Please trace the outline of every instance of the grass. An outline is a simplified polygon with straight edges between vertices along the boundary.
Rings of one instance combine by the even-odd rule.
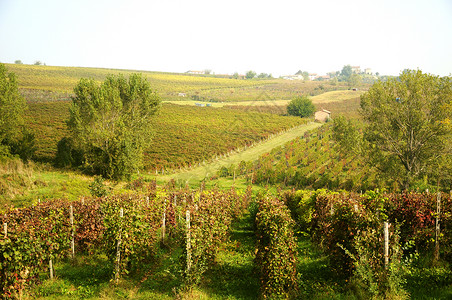
[[[259,283],[254,270],[253,259],[254,261],[255,237],[252,225],[253,220],[248,212],[234,224],[229,241],[223,244],[223,247],[217,256],[216,264],[212,269],[207,272],[205,281],[202,287],[204,288],[211,299],[256,299],[259,291]]]
[[[332,91],[320,94],[312,97],[311,99],[314,104],[328,103],[333,102],[344,101],[358,97],[364,93],[364,91],[363,91],[341,90],[339,91]]]

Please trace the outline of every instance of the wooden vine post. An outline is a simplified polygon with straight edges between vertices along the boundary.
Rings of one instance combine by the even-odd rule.
[[[385,268],[387,269],[389,265],[389,230],[389,226],[388,222],[384,222],[384,254]]]
[[[54,276],[53,271],[53,267],[52,258],[51,260],[50,258],[49,263],[50,279],[53,280]]]
[[[164,204],[163,212],[162,223],[162,243],[166,242],[165,241],[166,227],[166,206],[167,206],[166,204],[167,202],[165,197]]]
[[[71,255],[73,260],[75,256],[75,242],[74,235],[75,237],[74,220],[73,211],[73,207],[74,206],[70,205],[70,212],[69,210],[70,216],[71,234]]]
[[[438,261],[439,259],[439,248],[440,228],[440,224],[441,204],[441,192],[438,192],[437,195],[437,204],[436,219],[435,238],[435,246],[434,257],[434,261]]]
[[[120,248],[122,240],[122,221],[120,221],[121,226],[120,227],[119,231],[119,235],[117,243],[116,262],[115,276],[116,284],[119,280],[120,264]],[[122,220],[123,216],[123,208],[121,208],[120,211],[120,220]]]
[[[187,262],[187,268],[186,273],[189,274],[191,269],[191,244],[190,225],[190,212],[188,209],[186,212],[186,245],[187,259],[186,264]]]

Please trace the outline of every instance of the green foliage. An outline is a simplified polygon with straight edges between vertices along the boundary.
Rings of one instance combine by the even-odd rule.
[[[293,296],[297,286],[296,281],[297,281],[296,258],[297,252],[293,228],[294,224],[287,207],[279,200],[266,196],[262,196],[258,201],[259,208],[256,217],[256,231],[257,241],[255,262],[260,276],[261,292],[262,298],[278,299],[279,298],[285,299]]]
[[[57,150],[55,158],[55,165],[60,168],[67,167],[74,167],[82,165],[83,161],[83,153],[79,150],[75,148],[72,139],[68,137],[64,137],[57,143]]]
[[[11,144],[11,146],[10,150],[12,154],[16,154],[25,162],[30,161],[34,156],[37,149],[36,144],[35,134],[31,132],[23,126],[20,138],[16,141]]]
[[[332,131],[333,131],[332,136],[337,143],[342,154],[346,154],[351,153],[355,155],[359,155],[362,151],[361,147],[362,147],[363,140],[362,136],[358,130],[356,125],[353,123],[351,119],[348,119],[342,116],[340,116],[334,119]]]
[[[306,234],[310,232],[311,228],[311,222],[314,211],[315,203],[318,194],[325,190],[319,190],[315,192],[306,190],[298,190],[296,191],[288,191],[282,194],[282,197],[284,202],[290,210],[292,218],[295,222],[297,230]]]
[[[68,126],[78,149],[83,150],[85,167],[93,173],[116,179],[128,177],[142,166],[142,155],[146,144],[150,141],[152,128],[150,118],[155,112],[160,101],[156,93],[151,90],[149,82],[140,74],[132,74],[127,81],[123,76],[110,76],[98,87],[94,80],[82,79],[74,89],[75,96],[72,101]]]
[[[409,295],[405,289],[407,276],[414,258],[418,258],[416,254],[407,255],[406,253],[411,250],[413,245],[412,241],[408,242],[404,248],[400,245],[400,236],[397,227],[390,234],[391,258],[387,267],[385,267],[381,258],[383,254],[381,250],[382,241],[381,237],[382,225],[375,229],[372,228],[366,231],[359,232],[355,238],[354,245],[356,254],[352,254],[347,248],[342,248],[354,261],[355,272],[351,280],[351,285],[356,293],[367,298],[375,299],[389,297],[395,297],[398,299],[410,299]],[[405,251],[405,257],[402,256]]]
[[[247,72],[245,76],[247,80],[248,79],[252,79],[256,77],[256,72],[255,72],[251,70]]]
[[[313,115],[315,111],[315,107],[312,102],[308,97],[304,96],[300,96],[295,98],[291,101],[287,107],[287,111],[289,115],[304,117],[309,117]]]
[[[10,145],[18,140],[20,133],[20,127],[23,123],[23,115],[26,105],[24,98],[20,96],[18,89],[18,83],[14,73],[8,73],[4,64],[0,64],[0,145]]]
[[[342,69],[340,73],[342,80],[347,81],[350,77],[352,74],[353,73],[352,68],[350,65],[345,65]]]
[[[360,262],[361,279],[365,278],[366,270],[372,270],[374,279],[365,279],[368,285],[379,280],[376,284],[384,289],[392,283],[391,289],[398,290],[403,283],[397,283],[398,274],[391,279],[386,278],[378,279],[375,274],[381,274],[378,268],[382,269],[383,222],[387,221],[393,226],[400,226],[396,230],[400,237],[392,233],[391,244],[393,249],[391,256],[394,263],[398,264],[401,260],[403,250],[403,259],[414,255],[413,246],[422,257],[431,257],[434,248],[436,200],[437,195],[415,193],[391,194],[369,191],[363,195],[353,193],[347,194],[319,194],[316,198],[314,211],[311,223],[311,231],[315,240],[330,256],[338,273],[348,276],[352,275],[356,267],[356,261],[362,259],[366,262]],[[442,260],[450,261],[451,226],[452,198],[447,194],[441,194],[442,220],[442,235],[440,239]],[[394,274],[403,271],[403,265],[394,265]],[[400,245],[411,246],[409,248],[400,250]],[[348,253],[344,253],[343,249],[347,249]]]
[[[93,181],[90,185],[89,188],[92,196],[97,197],[103,197],[107,195],[108,195],[108,190],[104,183],[104,178],[103,180],[102,176],[94,176],[94,180]]]
[[[452,92],[452,80],[448,77],[442,78],[419,71],[413,71],[407,70],[402,73],[398,79],[390,79],[385,82],[379,81],[372,86],[369,91],[361,96],[362,115],[367,124],[364,131],[364,137],[370,144],[369,150],[371,162],[383,172],[397,180],[407,189],[415,178],[420,178],[425,174],[432,175],[433,169],[442,164],[439,158],[444,157],[448,158],[452,155],[450,151],[452,128],[450,121]]]

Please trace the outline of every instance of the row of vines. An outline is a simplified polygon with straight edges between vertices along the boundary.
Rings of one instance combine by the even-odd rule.
[[[399,294],[404,292],[404,281],[410,266],[416,259],[429,260],[434,262],[443,261],[452,264],[452,198],[450,194],[409,193],[397,194],[369,191],[364,194],[354,193],[335,193],[324,190],[310,191],[287,191],[280,196],[287,205],[296,224],[296,230],[310,235],[312,239],[330,258],[332,269],[339,275],[346,278],[353,278],[360,281],[371,296],[381,296],[388,292]],[[385,241],[388,249],[385,253]]]
[[[254,184],[289,186],[299,189],[311,188],[316,189],[325,188],[333,190],[342,189],[353,191],[373,189],[383,186],[393,187],[378,176],[378,172],[364,163],[361,157],[349,155],[345,156],[340,154],[332,138],[332,125],[326,124],[295,139],[259,157],[255,163],[242,163],[236,166],[232,166],[226,170],[221,170],[222,176],[241,175],[248,177]]]
[[[55,200],[39,203],[29,207],[8,210],[0,217],[4,230],[0,238],[0,281],[2,294],[11,297],[18,297],[26,287],[37,282],[39,275],[50,270],[52,275],[52,262],[78,255],[101,254],[106,255],[111,265],[112,277],[117,279],[126,274],[139,271],[146,263],[156,259],[156,254],[161,245],[173,244],[185,249],[180,267],[187,285],[197,284],[205,271],[212,265],[219,245],[226,237],[233,219],[237,218],[248,205],[250,194],[237,192],[232,190],[226,192],[216,191],[193,191],[187,190],[169,191],[154,186],[143,193],[138,193],[97,198],[83,198],[77,201]]]

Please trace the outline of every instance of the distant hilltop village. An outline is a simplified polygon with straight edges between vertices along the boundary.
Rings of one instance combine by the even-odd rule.
[[[379,74],[377,71],[374,75],[371,68],[367,68],[363,69],[359,66],[345,65],[341,71],[335,71],[329,72],[324,75],[320,75],[316,73],[310,73],[306,71],[299,71],[293,75],[285,75],[278,77],[287,80],[298,80],[313,81],[315,80],[320,81],[324,80],[337,79],[341,81],[350,79],[351,75],[361,75],[362,78],[366,77],[369,79],[374,78],[374,79],[378,78]],[[212,75],[216,77],[220,77],[240,79],[267,78],[273,78],[271,74],[263,73],[258,74],[253,71],[249,71],[245,74],[238,74],[237,72],[233,74],[215,74],[212,70],[206,69],[208,70],[190,70],[185,72],[185,74],[196,75]]]
[[[281,76],[282,79],[291,80],[308,80],[312,81],[317,80],[328,80],[342,75],[349,76],[352,74],[365,75],[374,75],[371,68],[366,68],[362,71],[361,66],[352,66],[348,65],[343,67],[342,71],[337,71],[329,72],[325,75],[320,75],[316,73],[309,73],[305,71],[299,71],[293,75],[287,75]]]

